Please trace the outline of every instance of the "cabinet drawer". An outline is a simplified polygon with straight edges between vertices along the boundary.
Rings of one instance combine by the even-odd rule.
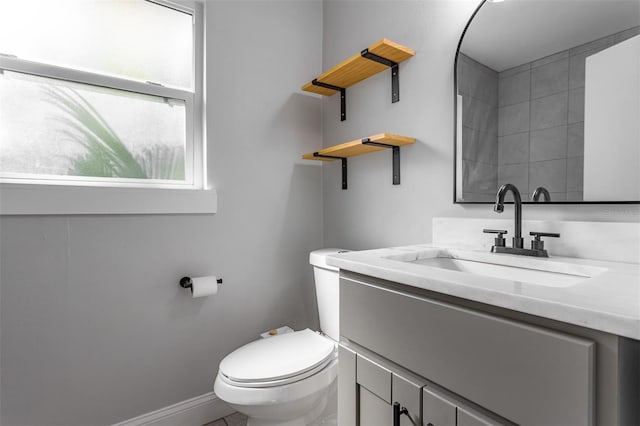
[[[357,280],[342,277],[340,289],[340,301],[341,335],[473,402],[521,425],[593,425],[594,371],[594,343],[588,340],[493,316]]]
[[[389,404],[391,403],[392,375],[391,371],[372,361],[359,354],[357,356],[356,373],[358,385],[363,386]]]

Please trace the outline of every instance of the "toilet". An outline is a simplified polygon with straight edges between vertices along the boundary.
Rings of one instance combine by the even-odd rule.
[[[321,333],[307,329],[256,340],[237,349],[225,357],[220,363],[213,390],[217,396],[239,412],[248,416],[247,426],[305,426],[336,425],[336,397],[338,362],[337,355],[337,343],[339,339],[339,278],[338,269],[326,264],[326,256],[345,251],[338,249],[323,249],[310,252],[309,261],[313,267]]]

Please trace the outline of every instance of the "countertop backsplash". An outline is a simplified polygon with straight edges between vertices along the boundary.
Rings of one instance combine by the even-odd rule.
[[[543,238],[545,245],[551,256],[561,256],[640,264],[640,223],[561,221],[522,220],[522,235],[525,241],[525,248],[530,248],[530,231],[561,233],[559,238]],[[504,236],[509,247],[513,236],[514,221],[512,216],[502,219],[478,219],[434,217],[433,222],[433,244],[451,247],[477,250],[482,249],[490,250],[496,235],[483,233],[483,229],[505,229],[509,232]]]

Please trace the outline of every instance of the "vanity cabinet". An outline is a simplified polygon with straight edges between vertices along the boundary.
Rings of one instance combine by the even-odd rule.
[[[635,424],[637,416],[638,376],[637,356],[638,344],[604,333],[504,310],[358,274],[342,271],[340,290],[340,332],[341,336],[339,388],[339,425],[394,424],[389,418],[393,402],[408,406],[414,425],[595,425]],[[402,380],[412,383],[413,389],[401,400],[393,384]],[[625,363],[631,366],[626,372],[623,367]],[[632,348],[630,352],[624,349],[625,345]]]
[[[398,417],[398,426],[412,426],[421,424],[422,388],[427,384],[425,380],[379,357],[363,348],[354,349],[354,345],[340,345],[339,352],[340,359],[339,382],[339,388],[338,425],[350,425],[385,426],[394,425],[394,404],[398,405],[397,410],[403,409],[407,411]]]

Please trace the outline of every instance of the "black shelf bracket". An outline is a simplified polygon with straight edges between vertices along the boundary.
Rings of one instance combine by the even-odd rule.
[[[361,50],[361,56],[365,58],[382,64],[387,66],[391,68],[391,77],[392,103],[396,103],[400,100],[399,93],[399,65],[395,62],[375,54],[371,53],[368,49]]]
[[[313,155],[314,157],[325,158],[336,159],[340,159],[342,164],[342,189],[344,190],[348,189],[347,178],[347,159],[346,157],[342,157],[326,155],[319,154],[318,152],[314,152]]]
[[[341,102],[341,121],[346,121],[346,89],[341,87],[321,82],[316,79],[313,79],[312,82],[313,85],[330,89],[335,90],[340,92]]]
[[[378,142],[372,141],[368,138],[363,138],[361,142],[366,145],[376,146],[385,148],[392,149],[392,181],[393,185],[400,185],[400,151],[399,146],[391,145]]]

